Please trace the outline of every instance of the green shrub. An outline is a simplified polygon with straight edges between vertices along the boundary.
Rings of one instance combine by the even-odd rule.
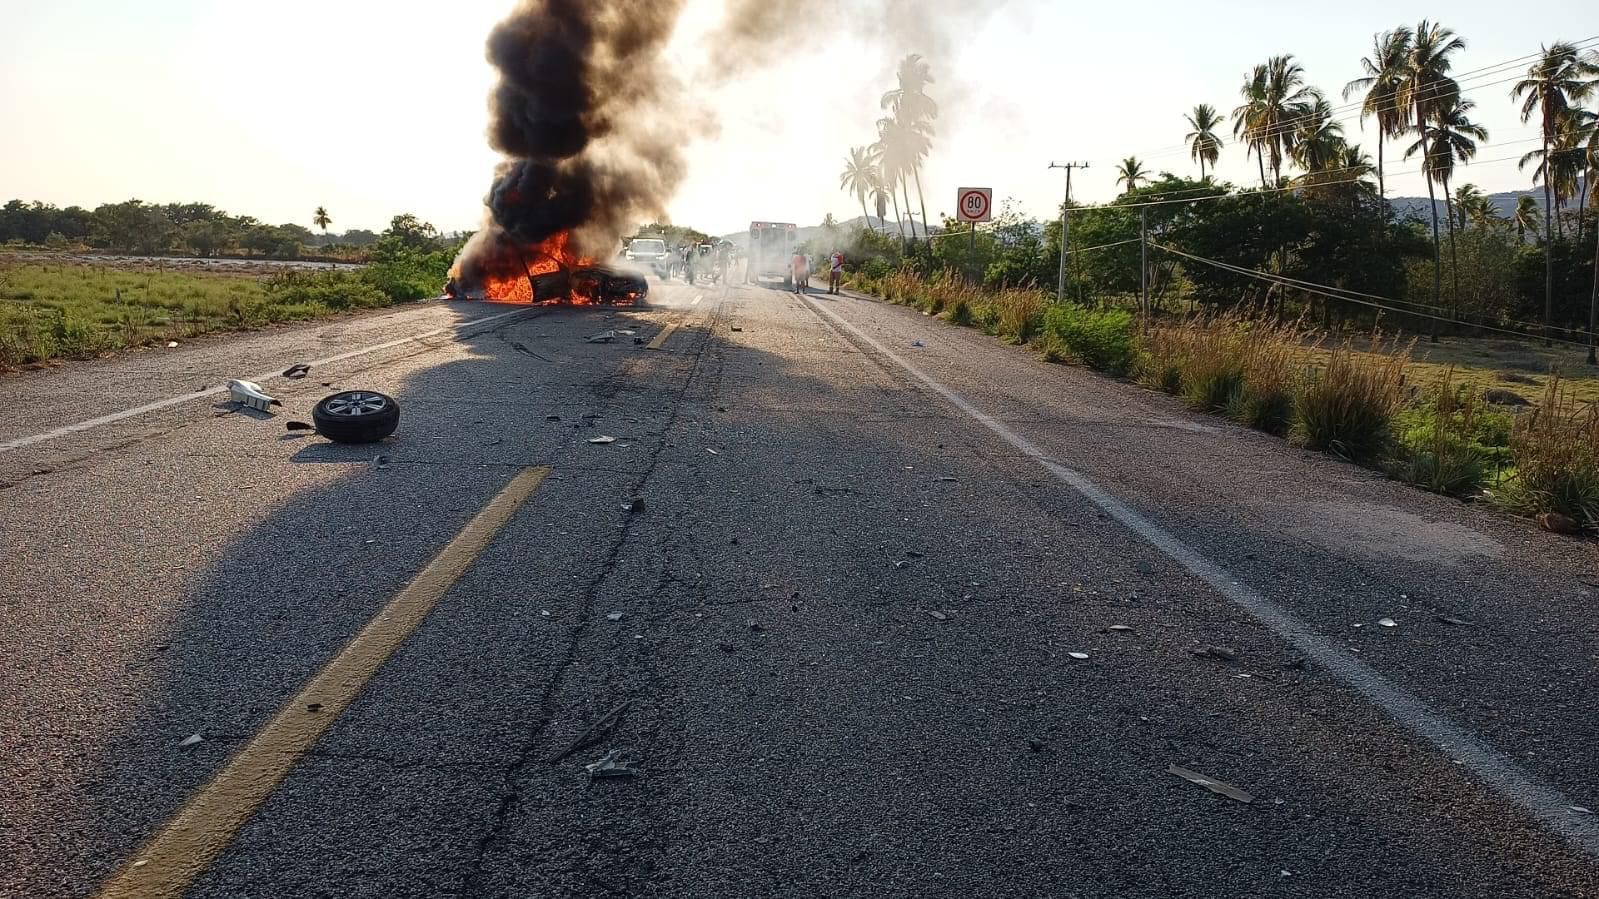
[[[954,304],[950,307],[945,316],[946,320],[953,324],[963,326],[970,326],[973,322],[973,315],[971,303],[964,298],[956,300]]]
[[[1559,377],[1551,378],[1541,402],[1516,419],[1509,444],[1515,472],[1493,496],[1495,504],[1512,512],[1530,516],[1550,512],[1569,516],[1585,529],[1599,529],[1599,404],[1579,404],[1565,397]]]
[[[389,305],[391,296],[371,282],[366,271],[359,274],[334,271],[317,271],[313,272],[286,272],[273,275],[265,284],[270,304],[278,307],[301,306],[320,306],[324,309],[342,310],[356,308],[371,308]],[[268,311],[263,308],[255,308],[251,310],[262,321],[271,320]]]
[[[1098,311],[1068,303],[1050,305],[1043,315],[1043,332],[1052,341],[1058,341],[1066,356],[1092,368],[1116,375],[1123,375],[1132,367],[1134,346],[1132,314],[1125,310],[1117,309]]]
[[[1404,400],[1404,374],[1410,358],[1410,347],[1376,347],[1377,358],[1360,358],[1345,344],[1334,349],[1325,367],[1299,384],[1295,401],[1296,412],[1295,437],[1306,446],[1364,464],[1378,460],[1391,445],[1391,420]]]

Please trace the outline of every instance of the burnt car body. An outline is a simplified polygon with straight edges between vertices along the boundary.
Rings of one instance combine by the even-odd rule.
[[[610,305],[636,305],[645,303],[649,288],[645,278],[636,273],[604,266],[592,266],[573,270],[569,277],[569,290],[574,302]]]

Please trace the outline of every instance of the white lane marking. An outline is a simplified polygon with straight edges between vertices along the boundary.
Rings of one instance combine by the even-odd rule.
[[[1593,856],[1599,858],[1599,828],[1589,818],[1571,810],[1575,803],[1504,755],[1481,742],[1475,736],[1434,712],[1427,704],[1358,659],[1281,606],[1234,578],[1231,574],[1097,486],[1086,476],[1057,462],[1038,447],[893,352],[830,309],[808,298],[807,304],[859,338],[1071,488],[1278,634],[1309,658],[1456,761],[1550,829]]]
[[[0,453],[10,452],[43,442],[91,430],[141,415],[227,392],[225,384],[206,389],[171,397],[64,426],[42,433],[14,439],[0,444]],[[324,358],[307,364],[313,367],[330,364],[455,331],[458,338],[463,336],[473,327],[524,313],[528,309],[522,308],[456,325],[447,326]],[[282,376],[279,370],[246,378],[260,383]]]
[[[703,299],[703,294],[698,295],[692,300],[690,305],[698,305]]]

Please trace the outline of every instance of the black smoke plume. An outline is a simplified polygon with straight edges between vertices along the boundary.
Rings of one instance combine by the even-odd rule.
[[[669,100],[679,92],[679,82],[663,63],[662,52],[681,10],[682,0],[522,0],[488,38],[487,57],[500,74],[491,102],[490,143],[507,157],[497,170],[486,200],[490,220],[463,252],[463,270],[499,268],[508,244],[527,248],[568,231],[574,252],[596,256],[614,253],[618,236],[637,220],[659,217],[685,172],[682,128],[671,121]]]

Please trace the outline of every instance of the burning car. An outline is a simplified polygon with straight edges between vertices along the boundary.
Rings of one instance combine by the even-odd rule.
[[[502,232],[470,242],[452,267],[443,291],[446,298],[535,305],[556,304],[593,305],[638,305],[646,302],[649,284],[641,274],[601,264],[595,260],[569,251],[567,234],[559,234],[539,244],[526,246]]]

